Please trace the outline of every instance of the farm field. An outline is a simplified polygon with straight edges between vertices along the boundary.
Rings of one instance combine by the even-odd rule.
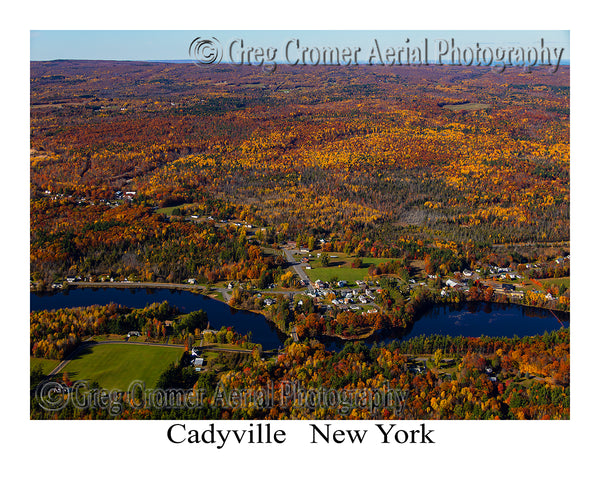
[[[473,111],[486,109],[491,106],[487,104],[477,103],[464,103],[466,104],[445,105],[443,108],[456,112],[465,111]]]
[[[548,284],[549,285],[554,285],[559,286],[564,285],[568,290],[570,287],[570,277],[560,277],[562,278],[542,279],[541,282],[544,285]]]
[[[374,258],[366,257],[362,258],[362,266],[359,268],[353,268],[351,265],[353,258],[340,254],[330,254],[330,265],[322,268],[320,259],[314,259],[309,262],[311,269],[305,271],[312,282],[318,279],[328,282],[333,279],[344,280],[351,282],[355,282],[358,280],[364,280],[368,275],[368,270],[371,265],[378,265],[394,260],[389,258]],[[332,258],[332,255],[337,256],[339,258]]]
[[[61,361],[56,360],[40,358],[30,357],[30,371],[33,371],[35,368],[40,367],[43,374],[48,375]]]
[[[134,380],[144,381],[148,388],[153,388],[160,375],[168,365],[179,360],[183,351],[181,348],[118,344],[100,344],[84,350],[73,360],[67,365],[66,369],[70,380],[86,380],[90,382],[97,382],[102,388],[126,390]]]
[[[537,282],[541,283],[545,288],[549,288],[553,286],[559,287],[563,284],[566,289],[570,289],[570,275],[569,277],[549,278],[538,279]],[[530,279],[527,279],[520,282],[523,286],[525,290],[529,290],[533,291],[540,290],[540,286]]]

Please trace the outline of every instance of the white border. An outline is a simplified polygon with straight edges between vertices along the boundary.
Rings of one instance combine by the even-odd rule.
[[[2,276],[4,304],[10,306],[3,320],[8,327],[3,350],[4,383],[1,414],[6,422],[5,469],[36,474],[55,479],[74,474],[94,478],[109,475],[192,476],[223,475],[255,478],[273,475],[296,478],[304,474],[356,478],[377,475],[459,478],[520,478],[529,473],[544,478],[565,478],[571,470],[596,472],[591,462],[595,455],[597,421],[594,408],[597,390],[595,359],[598,316],[593,304],[598,264],[592,252],[598,248],[596,185],[598,181],[597,127],[598,103],[593,12],[579,12],[564,2],[527,3],[520,1],[502,1],[485,8],[483,2],[435,2],[387,5],[380,2],[338,2],[332,5],[313,1],[289,4],[274,2],[263,8],[259,2],[217,4],[168,2],[125,3],[112,0],[87,4],[80,2],[28,2],[13,19],[7,14],[9,29],[2,32],[5,59],[2,82],[5,102],[2,200],[4,207],[3,249],[5,261]],[[244,447],[219,450],[203,446],[171,445],[166,439],[167,422],[33,422],[28,420],[27,379],[28,360],[26,354],[28,296],[28,226],[29,64],[29,30],[34,29],[372,29],[473,29],[570,29],[572,77],[572,325],[572,420],[557,422],[424,422],[439,433],[438,444],[430,446],[382,446],[374,442],[359,447],[345,446],[316,447],[305,440],[306,425],[299,422],[285,422],[289,441],[281,448]],[[334,422],[341,428],[365,428],[362,423],[351,427],[349,422]],[[233,428],[233,423],[219,422],[226,428]]]

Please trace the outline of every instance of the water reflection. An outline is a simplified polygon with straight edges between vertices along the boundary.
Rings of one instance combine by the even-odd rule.
[[[422,335],[440,334],[444,335],[478,337],[482,335],[505,337],[537,335],[569,326],[569,314],[541,309],[510,304],[500,304],[481,302],[467,302],[460,304],[446,304],[434,306],[425,311],[414,324],[407,328],[386,329],[377,332],[365,341],[368,343],[387,343],[395,339],[408,339]],[[55,293],[30,293],[30,310],[35,310],[107,304],[111,302],[134,308],[142,308],[152,303],[167,301],[184,312],[202,309],[208,314],[211,328],[232,327],[241,334],[249,334],[254,342],[261,343],[265,349],[281,347],[287,337],[262,315],[234,309],[223,303],[192,291],[151,288],[112,288],[92,287],[68,290]],[[321,338],[328,348],[336,350],[343,348],[345,341],[328,337]]]

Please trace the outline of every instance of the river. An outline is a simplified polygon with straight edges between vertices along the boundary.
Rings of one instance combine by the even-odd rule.
[[[265,350],[276,348],[282,345],[287,337],[262,315],[251,312],[233,309],[224,303],[191,291],[170,289],[138,288],[95,288],[87,287],[49,293],[41,293],[31,292],[30,297],[30,311],[107,304],[111,302],[133,308],[142,308],[151,303],[167,301],[184,313],[201,309],[207,312],[211,328],[232,327],[240,334],[250,334],[251,340],[262,345]],[[482,335],[512,337],[516,335],[520,337],[541,334],[569,326],[569,314],[552,312],[547,310],[510,304],[500,304],[480,302],[467,302],[456,305],[452,304],[436,305],[426,310],[409,329],[396,329],[378,332],[366,342],[388,342],[396,338],[407,339],[422,335],[441,334],[445,335],[478,337]],[[338,349],[343,345],[343,341],[325,340],[328,348]]]

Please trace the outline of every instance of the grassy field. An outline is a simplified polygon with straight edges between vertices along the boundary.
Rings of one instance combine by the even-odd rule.
[[[312,282],[318,279],[328,282],[335,278],[338,280],[345,280],[351,282],[355,282],[358,280],[364,280],[368,275],[368,270],[371,265],[377,265],[394,260],[389,258],[376,258],[366,257],[362,258],[362,268],[352,268],[351,265],[353,258],[343,254],[337,253],[330,253],[330,265],[327,267],[321,267],[320,259],[315,258],[310,260],[311,270],[305,270]],[[331,258],[332,255],[338,258]]]
[[[539,282],[547,288],[548,288],[552,285],[558,285],[556,286],[564,285],[568,290],[570,287],[570,277],[561,277],[559,278],[554,278],[538,279]],[[528,290],[533,291],[540,290],[540,287],[532,282],[531,280],[524,280],[521,282],[524,286],[524,290]]]
[[[156,210],[157,213],[161,213],[168,216],[172,215],[173,210],[177,208],[182,208],[192,206],[195,204],[179,204],[181,205],[176,205],[174,206],[161,208]]]
[[[563,285],[567,288],[570,288],[570,277],[562,277],[558,278],[544,279],[538,280],[544,285],[556,285],[558,286]]]
[[[118,344],[99,344],[83,351],[67,365],[66,370],[71,380],[87,380],[91,382],[97,381],[101,388],[126,390],[133,380],[143,381],[148,388],[153,388],[160,375],[168,365],[179,360],[184,349],[168,347]]]
[[[59,360],[53,360],[40,358],[30,357],[30,371],[39,366],[41,369],[42,373],[46,375],[50,373],[60,362]]]
[[[465,103],[467,104],[449,105],[444,105],[443,108],[453,111],[473,111],[477,110],[486,109],[491,106],[487,104],[475,103]]]

